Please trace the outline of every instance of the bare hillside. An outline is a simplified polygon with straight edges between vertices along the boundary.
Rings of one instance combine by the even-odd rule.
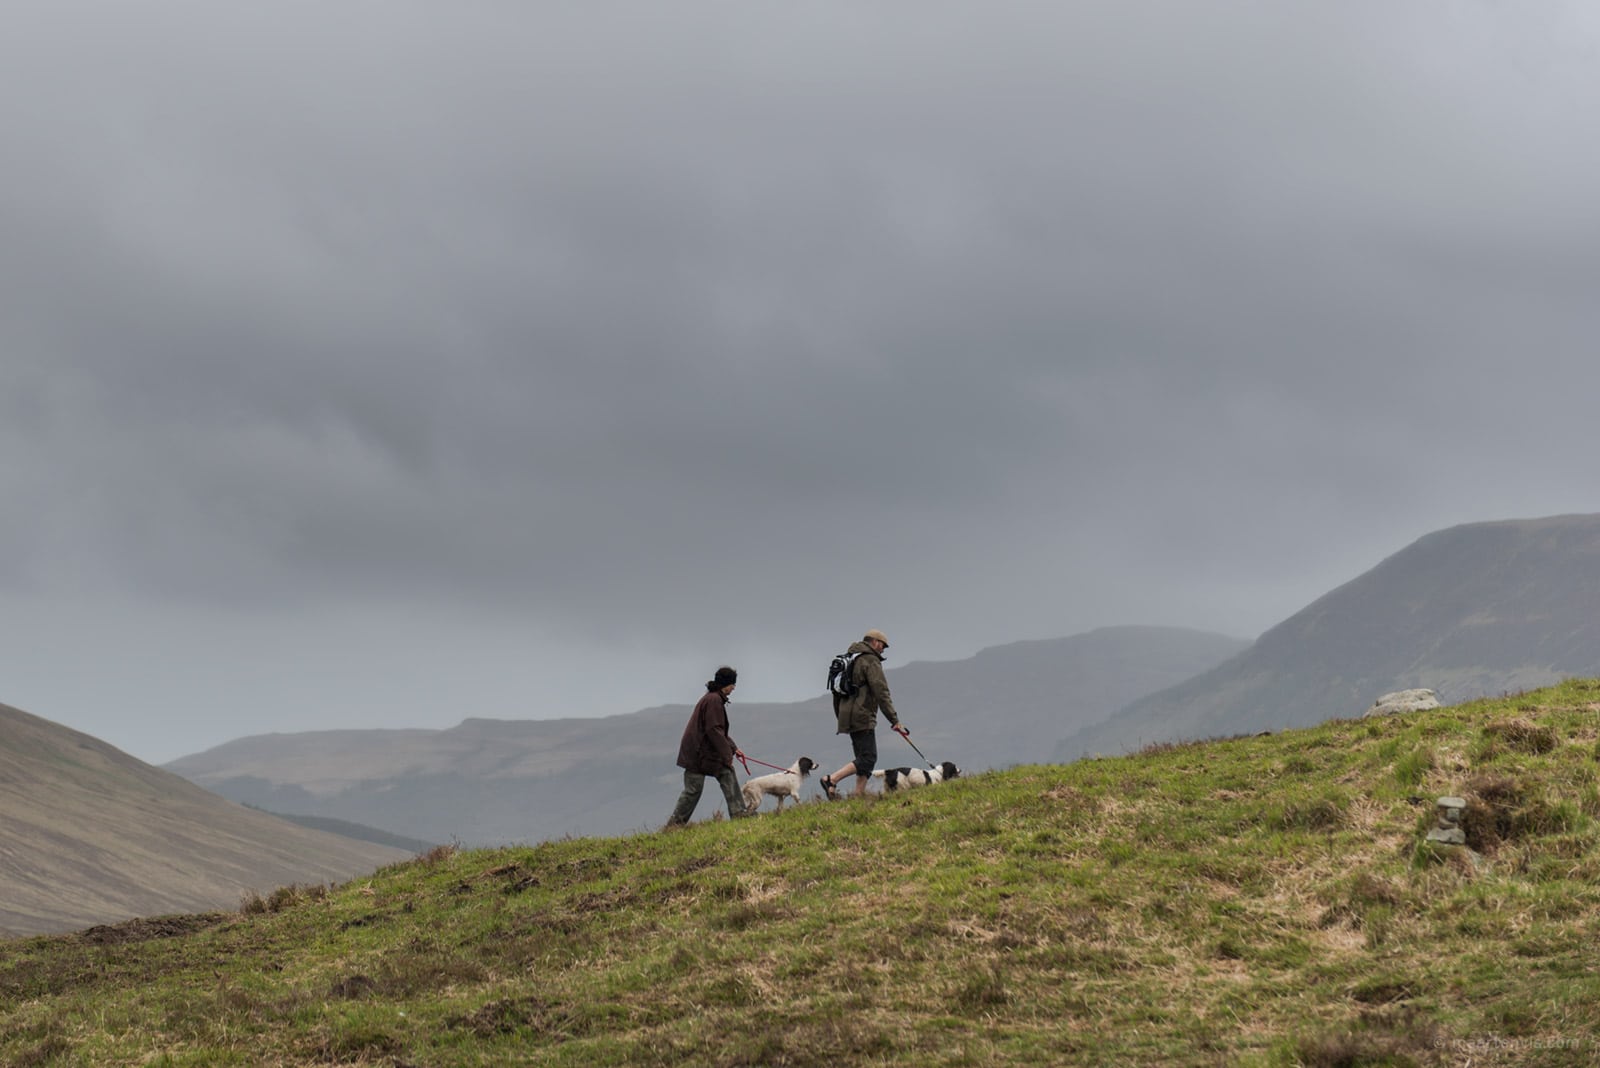
[[[97,739],[5,705],[0,705],[0,931],[12,934],[56,932],[139,917],[236,907],[249,892],[265,893],[290,884],[345,880],[411,856],[408,852],[301,828],[265,813],[252,811],[134,758]]]

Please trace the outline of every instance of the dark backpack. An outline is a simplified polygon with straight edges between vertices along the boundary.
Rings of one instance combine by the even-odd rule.
[[[827,679],[827,690],[837,697],[846,698],[853,696],[860,689],[853,672],[853,666],[859,653],[846,652],[835,656],[830,663]]]

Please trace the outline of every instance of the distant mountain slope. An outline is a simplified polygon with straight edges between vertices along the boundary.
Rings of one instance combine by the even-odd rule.
[[[236,907],[249,891],[264,893],[289,884],[345,880],[411,856],[408,852],[303,829],[278,818],[241,807],[161,769],[147,765],[101,741],[8,706],[0,705],[0,928],[13,934],[54,932],[154,915]]]
[[[1068,730],[1098,722],[1133,700],[1208,670],[1249,646],[1245,640],[1190,629],[1149,626],[1108,627],[1064,639],[1018,642],[990,648],[961,661],[911,663],[890,673],[895,704],[914,731],[913,738],[932,760],[940,760],[918,735],[933,726],[947,733],[951,759],[972,769],[1038,762]],[[891,736],[879,743],[891,763],[918,763],[914,751]],[[839,764],[848,753],[848,743],[841,739]]]
[[[364,825],[329,817],[309,816],[267,812],[272,815],[301,827],[330,833],[341,837],[379,844],[404,851],[409,855],[422,855],[445,843],[435,843],[394,834]]]
[[[1429,534],[1265,633],[1251,648],[1207,673],[1137,701],[1110,718],[1069,735],[1055,751],[1057,761],[1124,752],[1155,741],[1212,737],[1318,723],[1330,718],[1358,715],[1384,692],[1413,687],[1432,687],[1446,703],[1539,687],[1567,677],[1600,675],[1600,515],[1582,515],[1464,525]]]
[[[661,825],[682,784],[674,757],[689,707],[686,703],[600,719],[521,721],[470,719],[450,730],[337,731],[249,737],[172,762],[167,768],[238,801],[279,812],[337,817],[422,839],[483,844],[544,840],[570,834],[613,834]],[[1037,760],[1068,732],[1104,718],[1129,701],[1210,668],[1245,647],[1239,639],[1179,628],[1119,626],[1064,639],[1023,642],[992,648],[960,662],[914,662],[887,672],[897,707],[929,760],[952,759],[971,770]],[[849,760],[849,740],[836,735],[827,697],[797,703],[754,705],[735,700],[730,710],[733,737],[752,758],[784,766],[808,754],[829,771]],[[914,751],[890,733],[880,732],[883,765],[920,764]],[[817,654],[818,687],[821,691],[827,658],[835,649]],[[712,813],[720,797],[701,800],[701,818]]]

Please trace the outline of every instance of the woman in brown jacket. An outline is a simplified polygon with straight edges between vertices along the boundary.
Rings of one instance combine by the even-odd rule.
[[[724,794],[730,818],[746,815],[732,762],[743,754],[730,738],[726,706],[737,683],[737,673],[732,667],[718,667],[713,679],[706,683],[706,693],[695,706],[682,736],[677,763],[684,771],[684,788],[668,822],[669,826],[686,824],[697,806],[707,775],[715,777]]]

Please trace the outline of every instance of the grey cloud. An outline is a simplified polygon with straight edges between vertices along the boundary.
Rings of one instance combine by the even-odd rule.
[[[1596,89],[1593,17],[1582,11],[1251,4],[659,6],[214,5],[170,2],[130,8],[20,4],[0,53],[0,117],[8,131],[8,166],[0,179],[0,478],[13,518],[0,529],[0,586],[22,611],[144,607],[172,636],[299,627],[285,671],[312,660],[333,705],[362,705],[381,641],[411,642],[401,620],[433,620],[413,670],[472,660],[483,703],[505,701],[516,655],[607,681],[593,704],[573,690],[562,707],[673,699],[666,664],[745,655],[753,700],[809,693],[812,650],[864,624],[897,627],[909,655],[963,656],[986,644],[1135,621],[1258,631],[1432,528],[1477,519],[1592,509],[1589,473],[1598,160],[1582,124]],[[355,643],[345,672],[307,652],[318,630]],[[397,622],[357,638],[325,621],[375,613]],[[19,629],[20,648],[42,665],[58,655]],[[394,716],[451,716],[436,697]]]

